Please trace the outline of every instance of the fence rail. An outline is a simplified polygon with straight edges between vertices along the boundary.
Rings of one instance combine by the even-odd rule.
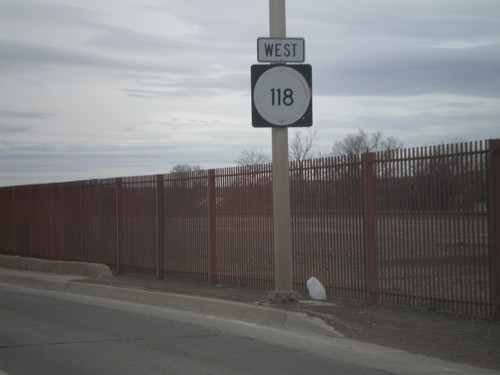
[[[290,162],[293,280],[295,289],[305,291],[305,281],[313,275],[322,281],[331,297],[365,300],[369,303],[397,304],[500,318],[500,140],[401,150],[391,152]],[[0,188],[0,253],[58,260],[103,262],[118,272],[138,272],[154,274],[160,277],[180,277],[218,283],[273,289],[274,276],[272,206],[272,176],[270,164],[193,172]]]

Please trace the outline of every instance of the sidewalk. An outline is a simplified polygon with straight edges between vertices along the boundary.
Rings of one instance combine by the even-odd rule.
[[[485,319],[433,312],[378,306],[370,307],[361,302],[335,301],[320,302],[312,301],[305,296],[299,303],[287,305],[269,305],[267,301],[267,291],[249,288],[220,286],[216,287],[185,280],[162,280],[141,275],[132,275],[112,277],[93,277],[60,275],[0,268],[0,282],[37,288],[63,291],[163,306],[215,315],[262,324],[336,337],[342,337],[404,350],[413,353],[500,371],[500,323]]]

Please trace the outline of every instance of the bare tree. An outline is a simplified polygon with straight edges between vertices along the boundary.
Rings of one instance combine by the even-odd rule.
[[[317,133],[317,129],[308,128],[306,133],[296,132],[293,138],[290,143],[289,148],[289,153],[290,159],[301,161],[315,157],[313,150],[317,142],[318,138]]]
[[[171,173],[181,173],[188,172],[197,171],[201,170],[201,167],[198,165],[192,166],[188,164],[178,164],[171,168]]]
[[[268,163],[270,160],[269,156],[262,151],[258,151],[253,148],[249,149],[244,149],[240,154],[239,158],[235,161],[238,165],[243,166],[248,166]]]
[[[396,150],[402,148],[404,143],[392,136],[384,137],[381,131],[369,134],[360,129],[359,129],[357,134],[350,134],[342,141],[335,143],[333,147],[333,155],[355,155],[370,152]]]

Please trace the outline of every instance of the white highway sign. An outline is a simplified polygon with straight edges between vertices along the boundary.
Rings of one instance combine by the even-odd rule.
[[[305,42],[303,38],[257,38],[257,60],[260,62],[304,62],[305,58]]]
[[[251,67],[252,73],[252,123],[254,127],[261,127],[312,126],[311,66],[306,64],[300,65],[254,65]]]

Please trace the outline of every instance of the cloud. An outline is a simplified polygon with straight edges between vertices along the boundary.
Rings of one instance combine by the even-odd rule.
[[[314,87],[322,93],[329,93],[333,95],[416,95],[436,93],[446,93],[495,97],[500,97],[500,70],[496,67],[500,66],[500,45],[478,47],[462,50],[415,46],[399,46],[387,43],[378,45],[376,49],[365,41],[351,40],[351,55],[344,57],[332,57],[332,64],[319,64],[313,73],[326,78]]]
[[[0,69],[7,71],[17,71],[37,68],[39,69],[45,66],[70,66],[84,68],[96,68],[110,70],[122,70],[158,72],[166,72],[170,69],[180,72],[190,72],[189,68],[194,68],[189,64],[175,63],[164,61],[144,60],[135,58],[131,56],[127,59],[105,56],[107,55],[83,51],[67,48],[55,47],[33,43],[0,40]]]
[[[108,25],[96,24],[94,28],[100,31],[96,36],[91,38],[86,44],[90,46],[109,51],[113,51],[125,53],[137,53],[142,55],[167,56],[174,56],[180,53],[191,53],[197,47],[192,44],[175,38],[150,34]]]
[[[396,2],[385,0],[377,1],[376,7],[369,1],[327,1],[316,7],[301,3],[295,8],[294,21],[302,31],[314,30],[306,40],[306,55],[313,65],[313,78],[320,76],[321,80],[315,81],[316,92],[334,95],[417,95],[428,93],[449,93],[495,97],[499,96],[500,70],[495,68],[500,65],[500,29],[497,24],[500,13],[500,3],[493,1],[446,0],[435,2],[429,0]]]
[[[0,13],[10,22],[14,23],[25,22],[30,24],[42,22],[46,24],[69,25],[73,26],[78,25],[86,25],[103,13],[82,6],[78,6],[65,4],[59,4],[35,1],[13,0],[3,0],[0,3]]]
[[[298,3],[288,7],[288,16],[293,18],[293,23],[298,25],[301,30],[318,29],[325,35],[331,36],[338,35],[374,39],[388,38],[397,40],[401,42],[422,43],[433,43],[437,41],[464,40],[479,40],[485,38],[499,40],[498,16],[500,12],[500,3],[494,0],[479,0],[472,2],[468,0],[441,0],[437,2],[432,0],[406,1],[379,0],[374,7],[372,0],[338,0],[334,1],[326,1],[313,5],[306,3]]]
[[[9,185],[8,181],[14,180],[18,183],[43,183],[72,180],[166,173],[176,164],[183,163],[194,165],[201,165],[205,168],[230,164],[240,150],[240,143],[227,142],[225,146],[216,143],[215,137],[229,136],[234,139],[230,131],[208,132],[203,133],[199,136],[199,131],[191,125],[186,124],[188,131],[180,131],[168,139],[140,140],[118,144],[104,139],[98,144],[76,144],[72,145],[36,143],[30,144],[8,144],[5,151],[0,146],[0,153],[3,163],[0,164],[0,186]]]
[[[142,79],[140,75],[136,75],[134,84],[129,87],[121,89],[129,96],[142,99],[155,98],[200,98],[221,95],[227,92],[239,93],[246,92],[249,86],[249,71],[238,73],[227,72],[218,74],[216,68],[207,68],[207,70],[198,74],[169,76],[149,78],[146,76]]]
[[[244,147],[271,151],[270,130],[251,128],[250,65],[256,63],[256,38],[268,35],[268,3],[227,0],[203,0],[148,2],[137,0],[34,1],[0,0],[0,185],[167,172],[173,165],[181,163],[197,164],[205,168],[230,166]],[[500,2],[484,0],[410,0],[404,1],[382,0],[322,0],[311,2],[288,0],[287,5],[287,35],[306,38],[306,62],[313,66],[314,126],[319,129],[321,149],[329,150],[334,142],[362,127],[368,132],[380,130],[413,146],[437,142],[451,135],[472,139],[500,137],[498,123],[500,103],[500,30],[498,26]]]
[[[13,134],[14,133],[24,133],[29,131],[33,128],[30,126],[24,126],[14,125],[0,124],[0,134],[5,133],[3,134],[9,133]],[[8,143],[3,143],[6,144]]]

